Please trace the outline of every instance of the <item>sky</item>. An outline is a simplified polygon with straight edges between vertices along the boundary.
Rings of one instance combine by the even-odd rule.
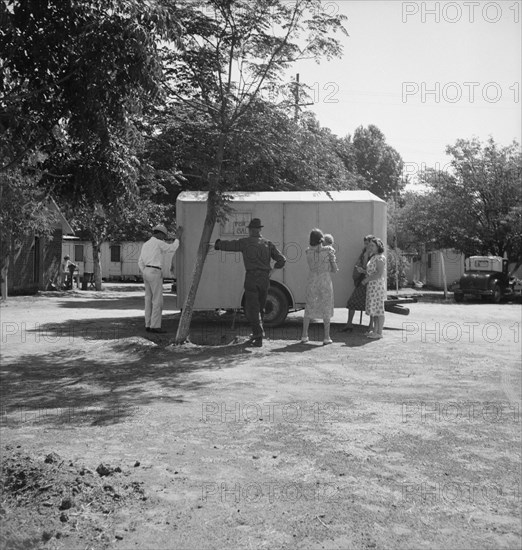
[[[387,143],[397,150],[405,163],[405,173],[414,179],[417,172],[425,167],[444,168],[450,161],[444,150],[458,139],[478,138],[484,142],[490,135],[500,145],[508,145],[514,140],[521,142],[521,135],[522,7],[520,0],[437,2],[418,2],[395,0],[337,0],[323,2],[323,9],[329,13],[341,13],[347,16],[345,25],[350,37],[342,37],[344,53],[342,58],[316,64],[313,60],[301,60],[292,67],[293,78],[299,72],[300,82],[312,87],[314,105],[306,108],[315,112],[321,124],[339,136],[352,135],[358,126],[374,124],[384,133]]]

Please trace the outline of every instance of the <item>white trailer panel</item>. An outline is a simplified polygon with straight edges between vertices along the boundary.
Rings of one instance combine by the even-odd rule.
[[[287,258],[285,269],[273,271],[272,280],[284,287],[291,298],[289,306],[297,309],[304,306],[308,268],[305,255],[310,231],[317,226],[326,233],[333,233],[340,271],[332,277],[334,284],[335,307],[345,307],[348,298],[353,290],[352,271],[363,245],[363,237],[370,233],[382,239],[386,245],[386,203],[368,191],[349,191],[323,192],[307,191],[296,192],[229,193],[234,199],[230,204],[232,212],[225,224],[216,224],[211,240],[238,238],[248,235],[247,225],[253,217],[260,218],[263,224],[262,235],[275,243]],[[200,310],[240,308],[243,295],[244,268],[241,253],[218,251],[211,248],[205,264],[194,307]],[[182,192],[177,199],[177,223],[184,227],[182,241],[175,258],[177,278],[178,306],[182,308],[191,280],[206,212],[206,192]]]

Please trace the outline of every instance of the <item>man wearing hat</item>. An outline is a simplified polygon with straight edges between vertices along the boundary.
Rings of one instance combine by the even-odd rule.
[[[163,256],[168,253],[175,253],[179,246],[179,240],[182,234],[183,227],[179,227],[175,235],[175,239],[173,243],[169,244],[165,243],[168,233],[164,225],[158,225],[153,228],[153,236],[143,245],[138,262],[138,265],[142,273],[145,286],[145,326],[147,332],[160,333],[164,333],[167,331],[161,329],[161,324],[163,301],[163,279],[162,272]]]
[[[249,237],[226,241],[216,240],[214,247],[217,250],[242,252],[246,272],[244,284],[245,294],[245,314],[252,327],[252,333],[251,342],[253,346],[261,347],[264,335],[262,317],[269,287],[271,267],[271,260],[275,260],[274,269],[280,269],[285,265],[286,259],[271,241],[269,241],[261,236],[261,228],[263,227],[259,218],[253,218],[248,226],[249,232]]]

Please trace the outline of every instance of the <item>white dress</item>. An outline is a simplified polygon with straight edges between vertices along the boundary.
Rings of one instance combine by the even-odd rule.
[[[319,246],[309,247],[306,251],[306,257],[310,270],[307,283],[306,298],[305,317],[312,319],[330,319],[334,314],[333,287],[331,277],[332,265],[335,265],[335,252],[334,247],[318,245]]]

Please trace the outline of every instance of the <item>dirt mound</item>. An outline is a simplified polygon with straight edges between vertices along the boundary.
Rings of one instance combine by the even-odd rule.
[[[83,548],[95,544],[97,548],[104,548],[116,539],[122,540],[126,536],[121,521],[114,521],[121,507],[141,506],[147,499],[141,482],[131,480],[133,468],[102,464],[92,468],[69,461],[52,452],[43,457],[30,456],[19,448],[8,447],[2,451],[2,466],[0,472],[0,491],[2,498],[0,509],[0,548],[11,550],[41,548]],[[113,527],[117,522],[118,530]]]

